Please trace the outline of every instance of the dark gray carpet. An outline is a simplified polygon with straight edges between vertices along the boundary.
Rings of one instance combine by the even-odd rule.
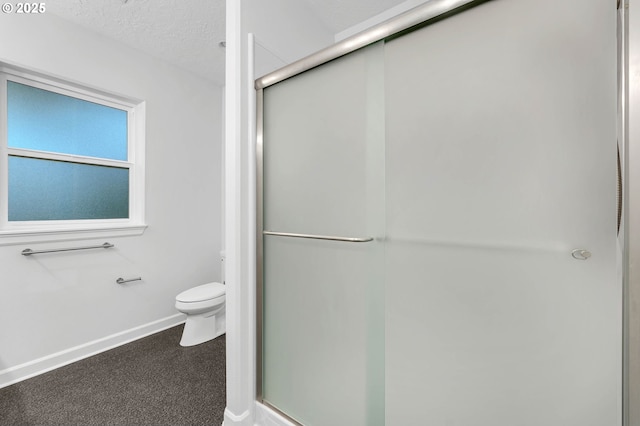
[[[0,425],[221,425],[226,401],[225,368],[225,335],[221,336],[209,342],[186,348],[179,346],[183,324],[125,345],[13,385],[0,389]]]

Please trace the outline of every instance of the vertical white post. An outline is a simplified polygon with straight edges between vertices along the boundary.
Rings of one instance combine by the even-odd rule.
[[[247,92],[246,96],[248,108],[247,131],[248,136],[247,151],[247,188],[246,192],[247,196],[246,206],[247,218],[247,231],[245,240],[247,249],[246,267],[247,275],[247,289],[246,296],[247,305],[246,350],[245,374],[250,378],[247,382],[249,395],[252,407],[254,406],[256,391],[256,249],[257,215],[256,202],[257,198],[256,177],[256,113],[255,68],[255,38],[253,33],[249,33],[247,43]]]
[[[254,424],[255,391],[254,362],[254,330],[252,296],[253,291],[251,273],[251,246],[247,247],[246,242],[251,235],[249,224],[253,215],[248,211],[252,204],[246,202],[252,191],[248,189],[252,184],[248,170],[254,163],[246,164],[246,155],[249,150],[249,138],[247,130],[251,124],[245,97],[250,89],[246,87],[246,67],[250,65],[243,60],[247,51],[243,42],[242,12],[243,0],[226,0],[226,28],[225,153],[225,245],[226,249],[227,359],[227,404],[224,422],[224,426],[249,426]]]

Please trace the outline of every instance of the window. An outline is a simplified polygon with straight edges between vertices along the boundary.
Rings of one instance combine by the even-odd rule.
[[[123,235],[140,234],[144,229],[144,173],[143,164],[144,142],[144,103],[71,84],[37,74],[11,68],[1,68],[0,87],[2,138],[2,157],[0,161],[0,244],[26,240],[37,241],[61,238],[62,233],[76,239],[79,233],[88,238],[104,235]]]

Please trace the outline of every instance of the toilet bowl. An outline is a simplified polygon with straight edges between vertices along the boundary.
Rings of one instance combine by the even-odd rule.
[[[208,283],[184,291],[177,295],[175,306],[179,311],[187,315],[185,324],[180,344],[182,346],[193,346],[213,339],[225,333],[226,329],[225,290],[225,285],[218,283]]]

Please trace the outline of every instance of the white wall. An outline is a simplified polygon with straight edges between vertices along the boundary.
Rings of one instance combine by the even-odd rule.
[[[116,248],[51,254],[26,257],[21,255],[22,245],[0,246],[0,386],[46,366],[48,362],[38,362],[28,370],[14,367],[64,351],[69,352],[52,357],[56,364],[180,322],[183,318],[174,308],[175,296],[186,288],[220,279],[219,252],[221,248],[221,88],[210,82],[51,15],[11,15],[0,15],[0,60],[111,92],[144,100],[146,104],[146,220],[148,228],[142,236],[27,245],[34,249],[79,246],[112,242]],[[139,276],[144,280],[121,286],[114,282],[119,277],[130,278]],[[113,338],[95,342],[108,336]]]

